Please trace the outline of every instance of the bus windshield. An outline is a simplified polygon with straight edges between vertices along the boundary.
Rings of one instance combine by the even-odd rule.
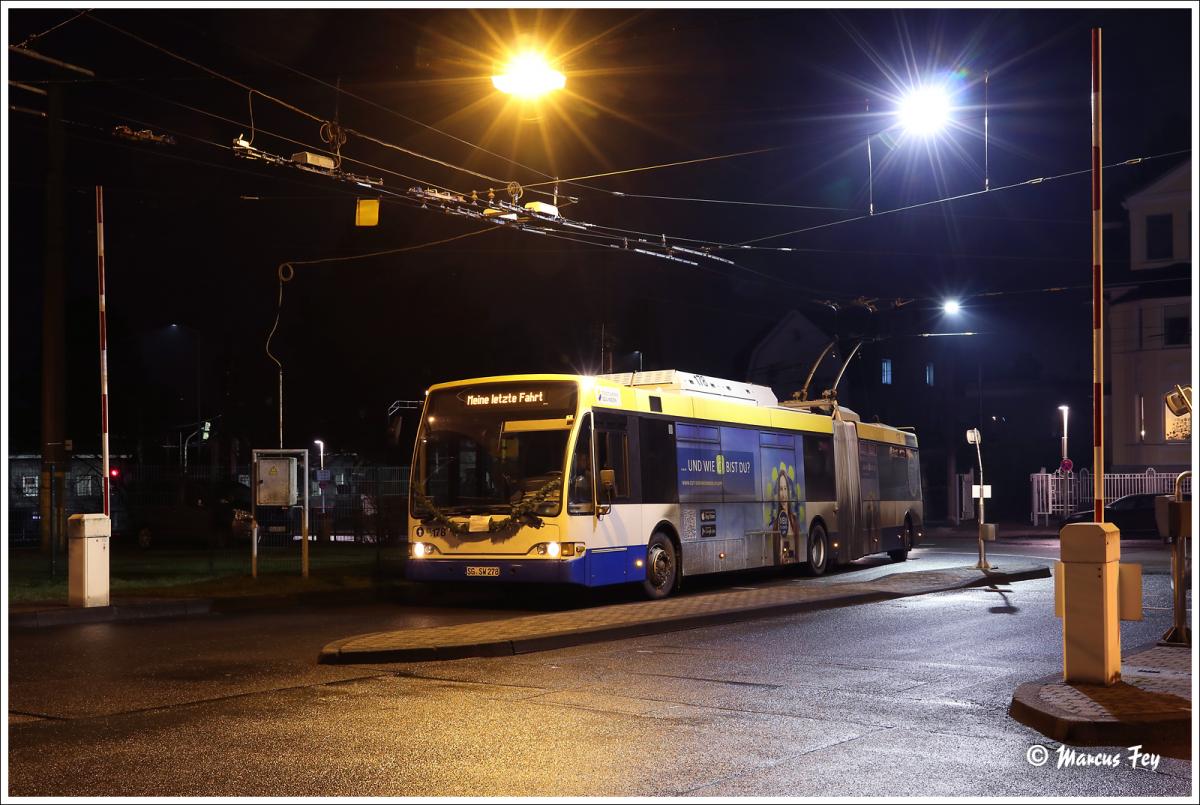
[[[411,512],[417,516],[431,516],[430,503],[445,515],[506,513],[516,504],[536,496],[545,498],[536,513],[553,517],[561,511],[563,476],[568,438],[576,414],[577,396],[575,383],[559,381],[503,382],[431,392],[417,439]]]

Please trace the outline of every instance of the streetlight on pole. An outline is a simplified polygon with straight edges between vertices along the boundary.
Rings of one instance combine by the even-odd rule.
[[[314,440],[314,444],[318,446],[319,450],[319,470],[323,472],[324,468],[323,458],[324,452],[324,441],[317,439],[319,440]],[[325,510],[324,505],[324,483],[323,479],[319,479],[319,492],[321,499],[321,512],[323,516]]]
[[[1065,405],[1059,405],[1058,410],[1062,412],[1063,430],[1061,440],[1061,466],[1064,471],[1068,471],[1068,422],[1069,406]]]
[[[532,51],[524,51],[514,56],[504,68],[504,72],[492,77],[493,86],[498,90],[523,100],[532,101],[565,86],[565,76],[550,66],[542,55]]]
[[[979,507],[978,512],[978,545],[979,557],[977,568],[983,570],[993,569],[987,560],[985,543],[989,537],[994,537],[985,521],[984,504],[989,491],[984,484],[981,453],[981,435],[978,428],[973,428],[966,431],[967,442],[976,447],[979,471],[978,498]]]
[[[945,87],[934,85],[924,85],[914,89],[901,99],[897,113],[901,124],[907,132],[923,137],[931,137],[942,131],[950,121],[951,103]]]
[[[901,98],[896,110],[899,125],[906,133],[925,139],[933,138],[946,128],[951,119],[951,104],[949,94],[944,86],[936,85],[923,85],[914,88]],[[868,163],[869,197],[869,215],[874,215],[873,186],[873,159],[871,145],[871,138],[883,132],[867,135],[866,144]],[[869,100],[866,109],[870,113]]]

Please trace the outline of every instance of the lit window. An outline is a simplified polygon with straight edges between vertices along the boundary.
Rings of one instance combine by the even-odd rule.
[[[892,359],[884,358],[881,363],[882,373],[881,380],[882,384],[888,385],[892,384]]]
[[[930,362],[926,364],[925,371],[925,383],[929,386],[934,386],[934,364]]]
[[[88,475],[76,478],[76,495],[79,497],[87,497],[98,496],[100,492],[99,476]]]
[[[38,497],[40,485],[40,476],[32,475],[34,476],[22,476],[21,482],[22,486],[22,494],[26,497]]]

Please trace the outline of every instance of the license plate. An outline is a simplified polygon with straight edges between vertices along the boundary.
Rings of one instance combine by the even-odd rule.
[[[466,569],[466,575],[470,577],[495,577],[500,575],[500,568],[497,566],[468,566]]]

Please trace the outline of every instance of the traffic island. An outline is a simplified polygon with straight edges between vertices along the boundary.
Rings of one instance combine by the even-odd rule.
[[[1188,646],[1157,646],[1131,655],[1122,660],[1120,681],[1110,686],[1063,682],[1060,675],[1020,685],[1014,693],[1009,712],[1014,719],[1061,743],[1079,746],[1143,746],[1144,750],[1179,758],[1189,758],[1191,731],[1191,652]]]
[[[985,571],[969,567],[892,574],[875,580],[822,585],[788,584],[749,590],[729,590],[664,600],[620,604],[462,625],[407,629],[354,636],[330,643],[320,652],[318,663],[330,664],[430,661],[483,656],[504,656],[648,635],[797,612],[872,602],[1050,576],[1049,566],[1035,563],[1006,566]]]

